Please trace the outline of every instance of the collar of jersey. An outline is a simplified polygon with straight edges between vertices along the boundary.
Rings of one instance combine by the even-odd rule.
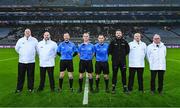
[[[138,42],[135,40],[132,41],[138,44]],[[142,42],[140,39],[139,44],[143,43]]]
[[[87,42],[89,43],[84,43],[83,41],[83,45],[87,45],[91,43]]]
[[[99,46],[103,46],[104,45],[104,41],[101,45],[101,43],[98,43]]]
[[[46,41],[45,40],[44,38],[43,40],[44,44],[45,42],[49,43],[50,41],[50,39]]]
[[[155,46],[158,45],[159,45],[160,48],[164,43],[160,42],[161,43],[157,44],[153,42],[153,46],[157,47]]]
[[[69,44],[70,42],[71,41],[65,42],[67,41],[63,41],[63,43]]]
[[[28,40],[30,40],[32,37],[33,36],[29,36]],[[26,39],[25,35],[23,38]]]

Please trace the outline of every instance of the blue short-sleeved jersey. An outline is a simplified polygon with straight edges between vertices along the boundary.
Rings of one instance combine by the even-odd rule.
[[[108,50],[109,44],[105,43],[102,44],[99,43],[95,44],[95,45],[94,49],[95,47],[96,61],[100,61],[105,62],[103,61],[108,61]]]
[[[90,43],[87,44],[83,43],[81,44],[80,44],[78,48],[78,52],[80,55],[80,59],[83,60],[92,60],[93,59],[94,49],[94,45]]]
[[[61,54],[61,60],[72,60],[73,58],[73,54],[78,51],[77,50],[77,49],[74,43],[70,41],[66,42],[64,41],[60,43],[58,47],[57,52]]]

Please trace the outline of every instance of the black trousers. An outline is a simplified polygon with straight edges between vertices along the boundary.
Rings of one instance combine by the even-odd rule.
[[[43,89],[45,84],[46,72],[47,70],[48,73],[50,85],[51,90],[54,90],[55,86],[54,75],[54,67],[40,67],[40,82],[39,89]]]
[[[120,62],[118,63],[112,63],[113,74],[112,83],[112,84],[116,86],[117,80],[118,70],[120,67],[121,73],[121,80],[124,88],[126,85],[126,62]]]
[[[144,68],[131,68],[130,66],[129,71],[129,75],[128,88],[129,91],[132,91],[133,89],[134,79],[136,71],[137,73],[138,83],[139,87],[139,91],[143,91],[143,74]]]
[[[163,83],[165,70],[151,70],[151,91],[153,91],[154,92],[156,88],[155,87],[155,82],[156,76],[158,73],[158,92],[162,92],[163,88]]]
[[[24,83],[25,79],[25,75],[27,71],[27,81],[28,89],[29,89],[33,90],[34,88],[34,77],[35,63],[30,63],[26,64],[22,63],[18,63],[18,75],[17,88],[16,89],[21,91],[23,88]]]

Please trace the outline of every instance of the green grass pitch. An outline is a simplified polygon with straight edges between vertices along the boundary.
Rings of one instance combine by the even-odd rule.
[[[96,107],[100,106],[109,107],[118,107],[129,106],[127,107],[138,106],[150,107],[152,106],[156,107],[169,106],[173,106],[175,107],[180,106],[180,49],[167,49],[167,70],[165,74],[164,87],[164,93],[162,96],[157,94],[151,95],[149,90],[150,86],[150,74],[148,64],[146,61],[146,67],[144,73],[144,83],[145,93],[143,94],[139,93],[137,89],[137,78],[135,78],[134,91],[129,95],[124,94],[122,91],[121,76],[119,71],[118,76],[117,90],[116,94],[105,93],[104,88],[104,82],[103,77],[101,74],[100,87],[100,93],[89,93],[89,103],[85,106],[91,107],[96,106]],[[44,106],[53,107],[60,106],[69,107],[73,106],[78,108],[78,106],[83,107],[82,103],[83,99],[83,93],[81,94],[75,93],[77,92],[72,93],[69,91],[69,87],[68,78],[66,73],[63,85],[63,93],[51,93],[50,91],[48,78],[46,73],[46,83],[45,90],[40,93],[35,93],[37,92],[31,94],[27,92],[27,81],[21,94],[15,94],[14,92],[16,87],[17,79],[17,70],[18,56],[14,49],[0,49],[0,107],[7,106],[11,107],[14,106],[39,107],[37,106],[46,107]],[[78,88],[78,74],[79,76],[78,67],[79,58],[75,56],[74,61],[74,66],[75,70],[74,75],[74,86],[75,92]],[[55,74],[55,78],[56,88],[58,87],[59,67],[59,57],[57,57],[56,60]],[[35,80],[35,89],[39,86],[39,69],[38,58],[36,63]],[[110,65],[110,90],[111,88],[112,73],[111,66],[111,61],[109,61]],[[127,71],[127,79],[128,77],[128,69]],[[95,80],[94,82],[94,88],[95,86]]]

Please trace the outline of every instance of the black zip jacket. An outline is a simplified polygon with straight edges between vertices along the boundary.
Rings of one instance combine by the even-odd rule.
[[[115,38],[110,42],[109,49],[109,54],[113,55],[112,56],[112,62],[115,63],[123,62],[126,63],[126,57],[129,53],[130,49],[128,44],[126,40],[122,38],[120,39]]]

